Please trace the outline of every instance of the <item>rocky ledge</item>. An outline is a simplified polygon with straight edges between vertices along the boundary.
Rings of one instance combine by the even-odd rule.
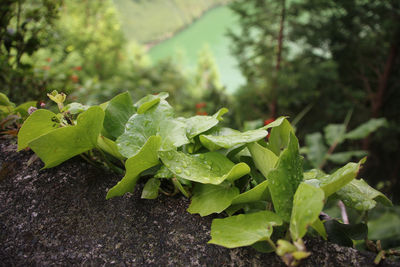
[[[106,191],[122,178],[115,174],[95,168],[76,158],[52,169],[42,170],[43,164],[38,160],[29,163],[33,154],[29,151],[16,152],[16,146],[13,140],[0,139],[0,266],[91,265],[150,266],[285,266],[275,254],[261,254],[250,248],[228,249],[206,243],[210,238],[210,228],[212,217],[203,217],[191,215],[186,210],[190,202],[181,196],[173,197],[160,196],[157,200],[144,200],[140,198],[140,183],[135,193],[105,201]],[[301,266],[373,266],[374,254],[361,252],[351,248],[343,247],[318,239],[308,239],[305,244],[312,254]],[[380,266],[400,266],[400,264],[387,261]]]

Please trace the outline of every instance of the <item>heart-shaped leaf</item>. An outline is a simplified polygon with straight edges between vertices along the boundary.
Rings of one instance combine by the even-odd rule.
[[[47,133],[59,128],[60,124],[59,120],[57,118],[56,114],[52,112],[45,109],[38,109],[29,116],[24,123],[19,131],[18,136],[18,151],[26,148],[31,141]]]
[[[73,157],[96,147],[98,137],[102,128],[104,116],[104,112],[100,107],[94,106],[78,116],[76,125],[59,128],[49,132],[31,141],[28,145],[41,159],[45,164],[45,168],[53,167]],[[48,113],[48,118],[51,116]]]
[[[292,239],[295,241],[302,237],[306,234],[308,226],[312,225],[318,218],[319,215],[322,210],[324,202],[324,192],[322,189],[309,185],[305,183],[301,183],[298,188],[294,196],[292,212],[290,222],[290,231]]]
[[[239,189],[227,183],[227,184],[218,185],[202,184],[196,184],[188,211],[193,214],[198,213],[202,216],[206,216],[215,213],[219,213],[223,211],[231,205],[232,201],[239,193]]]
[[[290,135],[288,146],[281,154],[278,161],[276,169],[271,170],[268,175],[269,187],[273,204],[278,215],[285,221],[289,222],[291,214],[293,202],[293,198],[298,186],[303,179],[303,175],[302,160],[299,151],[298,141],[292,131],[288,134]]]
[[[141,172],[159,164],[158,155],[157,153],[161,145],[161,137],[157,136],[151,136],[147,141],[143,147],[132,157],[128,159],[125,163],[126,172],[124,177],[112,188],[108,192],[106,198],[107,199],[117,196],[121,196],[128,192],[133,192],[135,186]]]
[[[277,226],[282,224],[281,218],[275,213],[268,211],[261,211],[256,213],[242,214],[221,219],[214,219],[211,226],[211,235],[212,239],[207,243],[215,244],[229,248],[248,246],[260,241],[269,240],[270,237],[273,231],[273,226]]]
[[[167,151],[165,152],[160,152],[159,154],[162,161],[175,175],[191,181],[207,184],[219,184],[226,180],[233,181],[249,173],[251,169],[244,163],[235,164],[221,154],[216,152],[210,152],[202,154],[191,155],[176,151]]]

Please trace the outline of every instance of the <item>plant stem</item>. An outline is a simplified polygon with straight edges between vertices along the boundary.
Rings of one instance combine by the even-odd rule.
[[[340,207],[342,219],[344,224],[349,224],[348,216],[347,213],[346,208],[344,204],[340,199],[338,202],[339,209]]]
[[[269,244],[274,250],[275,252],[277,248],[276,246],[272,240],[268,238],[267,240],[266,240]]]

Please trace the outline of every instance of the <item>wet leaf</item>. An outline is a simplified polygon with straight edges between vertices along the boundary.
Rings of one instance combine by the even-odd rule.
[[[137,108],[137,112],[138,114],[142,114],[157,104],[162,100],[165,100],[169,95],[169,94],[165,92],[161,92],[161,93],[155,95],[151,94],[144,97],[138,101],[136,102],[134,106]]]
[[[387,206],[392,206],[391,201],[387,197],[377,190],[368,185],[363,179],[358,180],[353,180],[342,188],[336,192],[336,193],[346,206],[354,208],[361,211],[369,210],[375,207],[377,201]]]
[[[256,130],[252,130],[244,132],[243,133],[238,131],[232,130],[228,133],[225,131],[224,133],[220,132],[219,135],[200,135],[200,140],[203,145],[204,146],[211,151],[213,151],[222,148],[230,148],[243,145],[249,143],[257,141],[267,136],[268,132],[263,129],[258,129]]]
[[[125,125],[131,116],[135,113],[136,109],[134,108],[132,100],[130,94],[127,92],[118,95],[109,101],[107,106],[105,110],[105,116],[103,126],[106,132],[108,133],[109,137],[114,140],[124,133]]]
[[[108,192],[106,198],[107,199],[117,196],[121,196],[128,192],[133,192],[135,186],[139,177],[140,173],[147,169],[157,165],[159,162],[157,153],[161,145],[161,137],[157,136],[151,136],[147,141],[143,147],[132,157],[128,159],[125,163],[126,172],[124,177],[112,188]]]
[[[174,176],[174,174],[164,165],[163,164],[154,176],[154,178],[173,178]]]
[[[188,180],[206,184],[219,184],[226,180],[233,181],[241,177],[250,172],[250,168],[244,163],[235,164],[221,154],[216,152],[210,152],[202,154],[191,155],[176,151],[168,151],[166,152],[160,152],[159,154],[162,161],[168,169],[172,171],[175,175]]]
[[[125,126],[125,131],[122,135],[117,138],[116,142],[119,150],[121,154],[127,158],[134,156],[143,146],[151,136],[154,136],[159,134],[161,124],[166,120],[172,119],[173,113],[172,107],[164,100],[162,100],[156,105],[147,110],[147,112],[143,114],[135,114],[131,116]]]
[[[175,119],[167,119],[169,120],[162,121],[159,128],[158,133],[162,138],[162,142],[161,149],[167,151],[181,146],[185,144],[188,144],[189,142],[188,138],[186,136],[186,124],[182,122]]]
[[[268,177],[269,172],[275,167],[278,160],[278,157],[270,150],[269,149],[262,146],[257,143],[251,143],[247,145],[250,152],[256,167],[265,176],[263,177]]]
[[[276,169],[271,170],[268,175],[269,185],[268,185],[274,207],[278,215],[285,221],[289,222],[291,214],[293,202],[293,198],[298,186],[303,179],[303,175],[302,160],[299,151],[298,141],[294,134],[290,131],[290,137],[288,146],[281,154],[278,161]]]
[[[349,163],[344,166],[333,173],[334,174],[324,176],[317,179],[312,180],[307,180],[307,183],[310,184],[316,185],[324,190],[326,199],[328,197],[353,180],[357,175],[359,171],[361,164],[365,162],[365,158],[358,163]]]
[[[30,115],[26,120],[19,131],[18,136],[18,151],[23,149],[27,147],[30,142],[39,137],[58,128],[60,124],[56,118],[56,114],[50,111],[43,109],[39,109]]]
[[[79,115],[77,119],[77,124],[74,126],[69,126],[53,130],[31,141],[28,145],[39,157],[45,164],[45,168],[53,167],[73,157],[96,147],[98,137],[102,128],[104,113],[100,107],[91,107],[85,112]]]
[[[200,134],[207,131],[218,124],[221,119],[222,121],[222,115],[223,115],[228,112],[228,109],[224,108],[222,108],[216,113],[212,116],[195,116],[187,119],[183,119],[187,125],[187,135],[189,139],[191,139]]]
[[[232,202],[232,205],[249,203],[254,202],[256,202],[262,200],[267,200],[268,194],[267,188],[268,186],[268,181],[265,181],[251,189],[235,197]]]
[[[273,231],[273,226],[277,226],[282,224],[281,218],[275,213],[268,211],[261,211],[256,213],[242,214],[221,219],[214,219],[211,226],[211,235],[212,239],[207,243],[215,244],[229,248],[248,246],[260,241],[270,240],[269,239]]]
[[[197,184],[194,188],[193,195],[188,211],[190,214],[198,213],[202,216],[206,216],[215,213],[219,213],[223,211],[231,205],[232,201],[239,193],[239,189],[235,187],[228,184],[219,185],[201,184]]]
[[[281,151],[287,147],[288,146],[290,133],[294,134],[294,130],[292,126],[290,124],[287,119],[281,117],[279,121],[277,120],[264,127],[266,129],[270,125],[275,124],[271,131],[269,139],[268,148],[272,151],[278,156],[280,155]],[[282,122],[280,123],[278,125],[278,122]]]
[[[309,185],[305,183],[301,183],[298,188],[294,196],[292,212],[290,222],[290,231],[292,239],[295,241],[302,237],[306,234],[308,226],[312,225],[318,218],[319,215],[322,210],[324,203],[324,193],[322,189]]]

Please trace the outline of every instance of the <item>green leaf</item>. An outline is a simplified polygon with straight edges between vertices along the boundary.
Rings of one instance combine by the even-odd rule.
[[[346,129],[346,126],[343,124],[329,124],[324,128],[325,136],[326,141],[329,146],[331,146],[336,143],[339,144],[344,140],[345,133]]]
[[[318,218],[319,215],[322,210],[324,203],[324,193],[322,189],[309,185],[305,183],[301,183],[298,188],[294,196],[292,212],[290,222],[290,231],[292,239],[295,241],[301,238],[306,234],[308,226],[312,225]]]
[[[69,113],[74,115],[77,114],[81,113],[87,110],[90,106],[84,105],[80,103],[74,102],[73,102],[64,107],[62,111],[68,111]]]
[[[164,165],[163,164],[154,176],[154,178],[164,178],[169,179],[167,178],[172,178],[174,177],[174,173],[173,173]]]
[[[209,215],[213,213],[219,213],[223,211],[231,205],[232,201],[239,193],[239,189],[229,184],[218,185],[202,184],[196,184],[194,188],[193,195],[190,206],[187,211],[192,214],[199,213],[202,217]]]
[[[169,94],[165,92],[161,92],[161,93],[154,95],[148,95],[144,97],[135,103],[135,107],[137,108],[137,112],[138,114],[142,114],[144,113],[155,105],[159,103],[161,100],[165,100],[169,95]]]
[[[326,176],[326,172],[325,174],[322,170],[318,169],[312,169],[306,172],[304,172],[303,177],[304,175],[304,180],[317,179],[319,179],[321,177]]]
[[[151,136],[158,135],[162,122],[169,119],[172,119],[173,113],[172,107],[164,100],[162,100],[156,105],[149,109],[146,113],[142,114],[135,114],[131,116],[125,126],[125,131],[122,135],[117,138],[116,142],[119,150],[121,154],[127,158],[131,157],[138,153],[139,151]]]
[[[281,151],[282,150],[286,148],[288,146],[290,133],[294,134],[294,130],[292,126],[290,124],[287,119],[283,118],[280,118],[279,121],[275,121],[264,127],[266,129],[270,125],[274,123],[276,123],[274,128],[272,129],[270,134],[268,148],[272,151],[278,156],[280,155]],[[280,122],[279,124],[277,123]]]
[[[97,146],[102,150],[106,152],[112,156],[116,158],[121,160],[126,159],[119,153],[118,148],[115,142],[101,135],[99,135],[97,142]]]
[[[196,136],[210,129],[218,124],[221,119],[222,121],[222,115],[223,115],[228,112],[228,109],[224,108],[222,108],[216,113],[212,116],[194,116],[190,118],[186,119],[183,119],[187,125],[187,134],[189,139],[191,139]]]
[[[238,131],[231,130],[229,134],[211,135],[200,135],[200,140],[203,145],[204,146],[211,151],[213,151],[222,148],[229,148],[238,146],[257,141],[267,136],[268,132],[262,129],[258,129],[256,130],[252,130],[242,133]]]
[[[269,184],[268,186],[270,190],[272,201],[277,214],[285,221],[289,222],[291,214],[293,202],[293,198],[298,186],[303,179],[302,157],[299,154],[299,149],[298,140],[292,131],[290,135],[288,147],[282,152],[279,158],[276,169],[270,171],[268,175]]]
[[[268,185],[268,181],[266,180],[248,191],[245,192],[235,197],[232,202],[232,205],[242,204],[260,201],[261,200],[267,200],[268,194],[267,189]]]
[[[154,178],[150,178],[146,183],[143,189],[141,197],[143,199],[155,199],[158,197],[158,193],[159,189],[161,183],[159,179]]]
[[[251,246],[257,251],[263,253],[270,253],[275,251],[275,248],[271,246],[268,242],[264,241],[260,241],[255,243]]]
[[[171,150],[166,152],[159,152],[160,158],[167,168],[172,171],[175,175],[188,180],[206,184],[219,184],[226,180],[233,181],[249,173],[251,169],[244,163],[235,164],[221,154],[216,152],[209,152],[204,154],[190,155],[180,152]]]
[[[349,183],[339,190],[336,193],[346,206],[354,208],[361,211],[369,210],[375,207],[377,201],[387,206],[392,206],[391,202],[385,195],[371,187],[362,179],[358,180],[354,180]]]
[[[344,246],[353,247],[353,240],[362,240],[366,238],[368,233],[368,229],[367,225],[363,223],[355,224],[342,224],[335,220],[329,220],[324,223],[328,236],[328,241]]]
[[[318,218],[317,218],[311,226],[323,239],[327,240],[327,235],[325,227],[322,221]]]
[[[77,124],[74,126],[69,126],[53,130],[29,142],[28,146],[38,155],[45,164],[45,168],[53,167],[73,157],[96,147],[98,137],[102,128],[104,116],[104,111],[99,107],[91,107],[85,112],[79,115],[77,119]],[[50,119],[50,114],[48,113],[46,115]]]
[[[157,136],[151,136],[147,141],[143,147],[132,157],[128,159],[125,163],[126,174],[115,186],[108,191],[106,198],[107,199],[117,196],[121,196],[128,192],[133,192],[135,186],[141,172],[159,164],[158,156],[157,153],[161,145],[161,137]]]
[[[242,214],[221,219],[214,219],[211,226],[211,235],[212,239],[207,243],[215,244],[229,248],[248,246],[260,241],[264,241],[269,240],[273,230],[273,226],[277,226],[282,224],[281,218],[275,213],[268,211],[261,211],[256,213],[246,214]]]
[[[352,151],[342,152],[336,153],[329,155],[328,159],[333,162],[339,164],[343,164],[349,161],[350,161],[350,159],[354,157],[359,158],[360,158],[364,157],[368,155],[368,152],[366,151],[360,150],[358,151]]]
[[[288,117],[282,116],[278,118],[272,122],[263,127],[263,129],[268,130],[266,129],[277,127],[281,125],[286,119]]]
[[[357,127],[357,128],[349,132],[345,135],[345,138],[348,139],[355,140],[364,138],[378,129],[378,128],[383,127],[388,125],[387,119],[383,118],[373,118]]]
[[[167,119],[169,120],[162,121],[159,128],[158,133],[162,138],[162,142],[161,149],[166,151],[182,146],[182,145],[190,143],[186,135],[186,124],[178,120],[174,119]]]
[[[334,174],[324,176],[317,179],[306,180],[306,183],[316,185],[324,190],[326,199],[328,197],[353,180],[357,175],[359,171],[361,164],[365,162],[365,158],[358,163],[349,163],[344,166],[333,173]]]
[[[105,116],[103,126],[106,131],[110,136],[114,140],[124,133],[125,125],[131,116],[135,113],[135,109],[131,98],[129,93],[125,92],[118,95],[113,98],[109,101],[107,106],[105,110]]]
[[[19,131],[18,136],[18,151],[19,151],[27,147],[30,142],[39,137],[58,128],[60,124],[55,113],[44,109],[38,109],[28,117],[24,123]]]
[[[252,143],[248,144],[248,148],[252,156],[254,163],[257,168],[264,176],[264,177],[268,177],[269,172],[274,168],[275,168],[278,158],[272,151],[254,142],[255,143]]]
[[[369,228],[368,237],[369,239],[374,240],[396,239],[397,241],[400,234],[400,214],[394,210],[388,210],[375,219],[370,219],[368,223],[368,230]]]
[[[314,168],[318,168],[324,161],[327,152],[327,148],[324,143],[322,134],[317,132],[317,133],[310,134],[306,135],[305,141],[307,148],[308,146],[307,157],[308,159],[311,163]]]
[[[15,113],[19,113],[21,116],[22,117],[27,117],[29,116],[28,109],[31,107],[36,107],[37,101],[28,101],[30,102],[26,102],[16,107],[14,110]]]
[[[1,93],[0,94],[0,105],[9,106],[15,107],[15,104],[9,100],[9,99],[5,94]]]

